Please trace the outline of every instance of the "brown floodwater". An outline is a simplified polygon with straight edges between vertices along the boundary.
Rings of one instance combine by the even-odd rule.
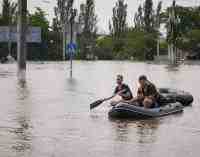
[[[69,80],[69,63],[65,62],[49,62],[45,63],[35,62],[29,62],[27,68],[27,77],[25,83],[19,82],[16,75],[17,70],[15,64],[10,64],[0,65],[0,109],[0,157],[100,157],[175,157],[179,156],[184,157],[198,157],[200,153],[200,99],[199,95],[200,91],[200,65],[196,63],[174,67],[163,64],[143,63],[138,62],[102,61],[93,62],[79,61],[74,62],[74,78]],[[115,76],[118,74],[123,74],[125,78],[125,82],[129,84],[135,94],[138,85],[136,80],[140,74],[145,74],[159,87],[165,87],[181,89],[190,92],[194,97],[194,104],[190,107],[186,107],[183,113],[160,118],[145,120],[110,120],[107,115],[110,108],[109,103],[105,103],[90,112],[89,108],[89,104],[95,100],[106,97],[111,95],[115,86]]]

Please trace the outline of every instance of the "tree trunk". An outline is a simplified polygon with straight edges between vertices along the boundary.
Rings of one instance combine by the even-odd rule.
[[[66,28],[65,30],[65,24],[62,24],[62,36],[63,40],[62,38],[63,42],[63,61],[65,61],[66,45],[66,34],[65,36],[66,30],[65,32]]]
[[[11,28],[10,23],[8,27],[9,31],[9,36],[8,45],[8,49],[9,53],[8,56],[11,56],[11,48],[12,44],[11,37]]]
[[[157,42],[157,57],[161,56],[160,55],[160,39],[158,37]]]
[[[27,0],[18,0],[18,13],[19,11],[18,20],[18,37],[17,52],[18,66],[19,72],[22,71],[24,71],[25,73],[26,67],[26,38],[27,22]]]

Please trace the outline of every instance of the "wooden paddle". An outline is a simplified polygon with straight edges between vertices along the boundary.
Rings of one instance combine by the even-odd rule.
[[[117,94],[114,95],[108,98],[102,99],[96,101],[91,104],[90,105],[90,110],[97,107],[102,104],[102,103],[111,99],[117,95]]]
[[[113,98],[117,95],[124,92],[125,91],[127,91],[125,89],[115,94],[110,97],[103,99],[98,100],[94,102],[91,104],[90,105],[90,110],[97,107],[103,103],[104,102],[109,100]]]

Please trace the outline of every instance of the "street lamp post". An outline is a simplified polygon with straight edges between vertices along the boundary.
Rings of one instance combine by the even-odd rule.
[[[21,74],[25,76],[26,66],[26,38],[27,22],[27,0],[18,0],[18,23],[17,30],[18,34],[17,45],[17,51],[18,67],[18,71],[20,75],[22,75]]]

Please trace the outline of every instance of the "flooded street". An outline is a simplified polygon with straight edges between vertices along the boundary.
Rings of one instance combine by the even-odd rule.
[[[0,64],[0,99],[0,157],[134,157],[199,157],[200,151],[199,147],[200,145],[200,83],[200,65],[195,64],[187,65],[181,65],[178,67],[172,67],[162,64],[150,64],[137,62],[101,61],[94,62],[76,61],[74,64],[74,78],[69,80],[69,63],[65,62],[58,63],[54,62],[41,63],[31,62],[27,65],[27,80],[25,84],[19,82],[16,75],[17,69],[15,64]],[[159,87],[167,87],[181,89],[190,92],[194,97],[194,102],[192,107],[186,107],[183,113],[160,118],[145,120],[113,120],[109,119],[107,114],[110,108],[109,103],[105,103],[90,112],[89,108],[89,104],[97,99],[111,96],[115,86],[115,76],[123,73],[125,82],[129,84],[135,95],[138,85],[137,80],[139,75],[145,74]]]

